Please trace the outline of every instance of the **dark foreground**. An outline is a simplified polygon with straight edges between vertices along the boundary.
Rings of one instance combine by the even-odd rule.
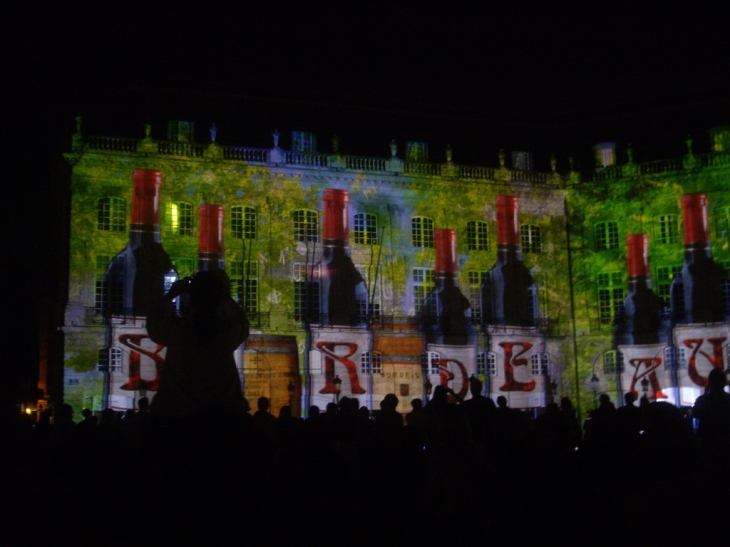
[[[31,429],[18,423],[6,429],[1,487],[4,497],[2,545],[290,545],[431,544],[457,545],[477,542],[483,545],[679,545],[724,544],[729,531],[730,462],[726,443],[697,440],[675,413],[660,407],[636,435],[615,429],[581,441],[576,451],[573,434],[558,417],[532,423],[513,414],[508,419],[494,414],[475,424],[458,405],[449,405],[426,414],[424,421],[401,427],[397,419],[368,420],[355,412],[323,413],[315,420],[282,419],[261,425],[249,417],[223,418],[211,415],[185,421],[162,421],[148,415],[87,427]]]

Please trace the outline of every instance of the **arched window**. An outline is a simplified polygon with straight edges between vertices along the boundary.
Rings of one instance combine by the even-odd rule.
[[[618,228],[617,222],[610,221],[606,222],[597,223],[594,228],[596,251],[600,251],[614,249],[618,248],[619,241]]]
[[[294,211],[292,216],[294,224],[294,239],[298,242],[318,242],[318,214],[315,210],[299,209]]]
[[[126,202],[123,198],[111,197],[107,197],[98,199],[97,206],[97,229],[100,230],[118,232],[124,232],[126,227]]]
[[[165,210],[165,233],[169,235],[179,235],[188,236],[193,235],[193,208],[191,204],[183,202],[167,202]]]
[[[468,249],[477,251],[481,250],[488,251],[489,247],[487,223],[482,221],[469,221],[467,224],[467,239]]]
[[[374,214],[366,213],[357,213],[354,217],[354,242],[357,244],[374,245],[378,245],[377,230],[377,218]]]
[[[433,248],[434,246],[433,232],[434,228],[434,223],[433,219],[426,217],[416,216],[412,218],[412,243],[414,247],[425,248]]]
[[[256,239],[257,235],[257,216],[255,208],[250,206],[233,206],[231,209],[231,227],[233,237],[239,239]]]

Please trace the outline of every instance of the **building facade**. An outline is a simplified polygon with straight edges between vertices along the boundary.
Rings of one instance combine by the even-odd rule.
[[[728,130],[712,130],[713,152],[699,156],[690,149],[683,159],[636,164],[617,165],[610,143],[596,146],[597,168],[588,173],[566,173],[533,171],[529,153],[512,153],[511,169],[503,152],[496,168],[455,165],[447,149],[445,163],[430,162],[426,143],[390,143],[390,158],[343,156],[334,141],[331,153],[318,152],[315,135],[293,131],[288,150],[280,146],[281,136],[275,131],[271,148],[260,149],[219,145],[213,127],[209,143],[194,143],[192,123],[170,122],[167,141],[151,139],[149,125],[143,139],[84,136],[79,118],[66,159],[71,167],[69,286],[63,329],[65,335],[63,397],[76,408],[134,408],[139,397],[154,395],[154,379],[164,367],[164,351],[145,339],[144,316],[110,316],[109,265],[129,241],[135,170],[157,171],[163,180],[159,190],[160,241],[179,277],[193,274],[198,266],[201,204],[221,205],[223,263],[231,282],[231,294],[248,313],[253,335],[235,354],[247,398],[271,397],[275,412],[285,403],[301,409],[316,403],[320,408],[342,396],[354,397],[373,410],[388,392],[399,396],[399,412],[409,411],[411,398],[426,398],[436,384],[446,385],[467,398],[469,377],[479,377],[491,397],[506,396],[511,406],[535,409],[565,395],[589,409],[598,393],[607,392],[615,399],[636,386],[649,396],[689,405],[709,367],[728,368],[728,291],[723,292],[723,320],[687,324],[672,316],[670,292],[684,261],[682,196],[705,194],[714,262],[730,267],[730,162]],[[648,234],[652,290],[664,300],[665,335],[661,344],[622,344],[614,332],[627,292],[626,239],[631,234]],[[335,318],[328,299],[337,273],[329,264],[325,193],[346,195],[344,252],[358,273],[354,313],[347,320]],[[468,303],[468,333],[461,339],[445,337],[443,322],[437,296],[443,292],[435,230],[454,231],[454,285]],[[514,281],[511,273],[492,274],[506,248],[516,252],[526,273],[522,295],[529,308],[528,322],[505,319],[504,309],[517,305],[513,293],[492,287]],[[497,208],[507,196],[515,204],[512,240],[502,240],[506,225]],[[683,374],[693,358],[698,370],[692,378]]]

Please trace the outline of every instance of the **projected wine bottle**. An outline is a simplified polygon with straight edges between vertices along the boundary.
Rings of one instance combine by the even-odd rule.
[[[617,345],[642,345],[659,343],[662,324],[663,299],[652,290],[649,268],[648,253],[648,234],[633,234],[627,236],[628,293],[617,313],[615,333]]]
[[[469,341],[469,335],[473,329],[471,319],[471,309],[469,301],[462,293],[458,285],[458,269],[456,249],[456,231],[448,229],[435,229],[434,236],[436,254],[435,281],[435,287],[426,299],[422,307],[422,320],[430,342],[454,345],[466,345]]]
[[[484,323],[490,325],[535,326],[536,306],[534,295],[534,280],[522,260],[519,226],[519,197],[507,195],[498,195],[496,200],[497,214],[497,261],[493,268],[485,275],[481,288],[482,313]]]
[[[327,268],[327,273],[323,280],[323,289],[325,297],[325,317],[327,322],[332,325],[354,326],[365,321],[367,309],[367,292],[362,276],[355,267],[349,255],[349,234],[348,219],[349,191],[336,189],[326,189],[324,195],[324,245],[322,263]]]
[[[224,270],[225,267],[223,237],[223,231],[224,211],[223,206],[204,204],[199,207],[199,235],[198,270]]]
[[[105,354],[107,358],[104,381],[104,408],[134,409],[135,391],[140,396],[158,389],[161,371],[164,363],[164,347],[154,343],[150,340],[145,327],[145,318],[154,306],[160,302],[166,290],[178,277],[169,257],[160,244],[159,201],[162,179],[161,172],[154,170],[135,170],[133,176],[132,213],[128,245],[111,260],[105,275],[105,316],[107,324]],[[121,366],[112,366],[112,354],[128,360]]]
[[[106,271],[105,280],[107,294],[106,303],[106,316],[121,316],[144,317],[157,302],[164,296],[165,288],[177,279],[177,274],[168,255],[164,250],[160,242],[159,198],[162,176],[159,171],[137,169],[133,175],[133,190],[132,213],[129,237],[129,242],[125,248],[113,258]]]
[[[725,308],[723,296],[723,285],[727,277],[725,270],[713,260],[710,243],[708,211],[708,201],[705,193],[684,195],[682,201],[684,228],[684,263],[681,273],[673,282],[671,288],[671,303],[673,319],[678,323],[704,323],[721,322],[725,320]]]

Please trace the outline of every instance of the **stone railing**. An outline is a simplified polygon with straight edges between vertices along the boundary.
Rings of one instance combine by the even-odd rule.
[[[428,176],[441,176],[441,164],[429,163],[422,163],[406,162],[404,165],[404,174]]]
[[[174,142],[160,141],[157,143],[158,147],[158,154],[165,155],[185,157],[202,158],[204,155],[205,148],[206,146],[202,144],[194,144]]]
[[[240,161],[251,163],[269,163],[269,149],[267,149],[225,146],[223,149],[223,157],[225,160]]]
[[[387,159],[350,156],[344,156],[346,168],[361,171],[382,172],[387,171]]]
[[[136,152],[139,140],[135,139],[108,137],[91,136],[85,140],[86,148],[90,150],[96,150],[116,152]]]
[[[676,159],[672,159],[660,160],[642,163],[639,166],[639,173],[642,175],[656,174],[679,171],[684,169],[683,160],[678,158]]]
[[[547,185],[547,174],[538,172],[530,171],[511,171],[510,176],[511,182],[518,183],[525,183],[539,185]]]
[[[584,172],[580,174],[580,178],[581,182],[601,182],[618,179],[622,177],[622,166],[612,166],[593,171]]]
[[[495,180],[495,169],[493,168],[473,166],[457,166],[457,176],[460,178],[472,180]]]
[[[300,152],[288,151],[285,154],[285,162],[287,165],[291,165],[313,167],[327,167],[328,163],[327,161],[328,156],[324,154],[316,154]]]

